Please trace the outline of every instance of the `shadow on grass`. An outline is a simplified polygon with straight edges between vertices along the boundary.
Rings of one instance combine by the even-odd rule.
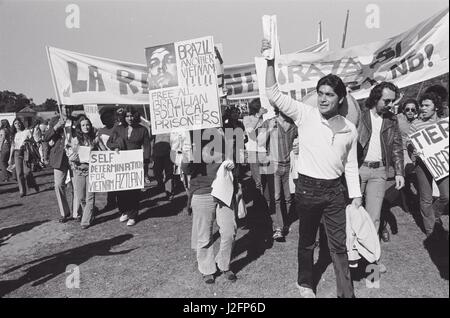
[[[19,191],[18,185],[16,183],[14,187],[5,189],[0,191],[0,196],[1,194],[14,193]]]
[[[141,208],[143,211],[139,217],[139,221],[143,221],[150,218],[163,217],[168,217],[178,215],[183,209],[186,205],[187,197],[185,196],[180,196],[175,198],[171,202],[166,200],[164,204],[156,205],[156,201],[150,200],[144,201]]]
[[[245,226],[248,230],[247,233],[236,241],[233,250],[231,259],[235,258],[246,251],[247,252],[246,256],[235,261],[230,265],[233,271],[237,273],[264,254],[266,250],[271,248],[273,246],[271,218],[261,207],[255,206],[248,209]],[[243,225],[240,221],[238,225]]]
[[[5,245],[4,242],[5,242],[13,236],[18,234],[24,232],[31,230],[33,228],[49,221],[50,220],[46,220],[42,221],[32,222],[15,226],[7,228],[4,228],[0,229],[0,246]],[[17,204],[20,205],[22,204]]]
[[[27,196],[31,196],[40,194],[44,192],[51,191],[55,190],[54,189],[54,187],[52,186],[44,189],[40,189],[40,191],[38,192],[34,192],[27,194]]]
[[[24,204],[18,203],[16,204],[11,204],[6,206],[0,207],[0,210],[5,209],[13,208],[14,207],[21,206]]]
[[[449,233],[443,229],[442,225],[437,223],[433,232],[424,242],[424,246],[428,253],[432,261],[436,267],[439,271],[440,276],[444,279],[448,281],[449,279]]]
[[[80,265],[95,256],[106,256],[127,254],[135,249],[130,249],[114,252],[109,250],[115,246],[119,245],[132,238],[132,234],[125,234],[116,237],[95,242],[71,249],[16,266],[5,271],[3,274],[8,274],[30,265],[25,271],[26,273],[18,279],[5,281],[0,281],[0,297],[1,297],[29,283],[33,286],[37,286],[47,282],[52,279],[65,272],[67,266],[73,264]]]

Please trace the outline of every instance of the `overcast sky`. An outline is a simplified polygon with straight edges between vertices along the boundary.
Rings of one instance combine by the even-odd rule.
[[[346,11],[350,9],[346,47],[385,39],[397,35],[448,6],[448,0],[385,0],[367,1],[321,0],[317,1],[295,0],[258,1],[254,0],[203,0],[189,1],[185,0],[145,1],[24,1],[0,0],[0,90],[10,90],[27,95],[38,104],[49,98],[55,98],[45,49],[46,45],[92,55],[145,64],[145,47],[210,35],[214,37],[214,42],[223,44],[225,65],[252,62],[254,57],[259,54],[262,31],[261,17],[265,14],[276,14],[282,53],[290,53],[314,44],[317,38],[318,21],[322,21],[324,37],[330,39],[331,50],[341,47]],[[66,7],[70,4],[77,4],[80,10],[80,28],[66,28]],[[369,4],[376,4],[380,11],[380,28],[367,28],[366,21],[368,14],[366,10]]]

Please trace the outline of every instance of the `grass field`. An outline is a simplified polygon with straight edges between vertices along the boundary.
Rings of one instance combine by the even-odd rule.
[[[59,214],[52,182],[53,178],[51,169],[38,173],[37,179],[42,191],[19,199],[17,184],[0,185],[0,297],[146,297],[267,298],[290,298],[299,297],[295,284],[297,276],[297,253],[298,221],[293,222],[286,243],[263,244],[257,230],[259,219],[256,211],[249,211],[247,218],[240,222],[235,247],[232,268],[237,272],[238,280],[234,283],[226,281],[224,277],[218,277],[214,285],[204,285],[196,266],[195,254],[190,248],[191,217],[182,212],[186,199],[183,194],[178,194],[172,204],[163,201],[161,195],[153,195],[151,186],[146,192],[141,205],[140,220],[134,227],[128,227],[118,221],[117,209],[99,214],[95,225],[85,230],[75,221],[64,224],[58,223]],[[366,298],[427,297],[449,298],[448,265],[448,239],[435,251],[428,252],[423,245],[424,236],[412,215],[403,211],[398,205],[391,208],[391,218],[398,226],[398,234],[391,236],[391,242],[382,243],[382,259],[388,270],[380,279],[378,288],[368,288],[362,271],[352,271],[356,296]],[[329,265],[321,276],[317,290],[317,297],[331,298],[336,296],[333,267]],[[79,266],[81,280],[79,288],[66,288],[66,280],[71,272],[66,273],[71,264]],[[101,209],[105,205],[106,195],[102,194],[96,197],[96,206]],[[443,216],[444,226],[448,231],[448,216]]]

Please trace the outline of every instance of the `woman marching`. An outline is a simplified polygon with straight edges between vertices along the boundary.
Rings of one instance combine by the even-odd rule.
[[[91,122],[87,117],[83,115],[78,120],[75,127],[75,135],[71,140],[67,150],[70,164],[73,171],[74,201],[74,212],[81,206],[83,210],[81,220],[81,226],[84,230],[91,226],[95,216],[93,215],[95,194],[94,192],[89,192],[89,162],[88,164],[89,158],[83,156],[93,150],[97,150],[98,144],[98,140]],[[85,147],[84,149],[80,147]]]
[[[421,159],[417,154],[417,150],[413,146],[410,140],[408,140],[408,149],[412,155],[412,160],[415,161],[419,195],[420,199],[420,211],[423,218],[423,223],[427,237],[427,241],[442,228],[442,222],[440,218],[442,212],[448,204],[449,200],[449,176],[436,182],[439,188],[440,196],[433,204],[432,187],[433,177],[426,167],[425,163]],[[410,128],[409,135],[430,126],[434,124],[444,117],[441,99],[436,93],[426,93],[419,98],[420,112],[420,116],[412,124]]]
[[[116,126],[113,130],[111,138],[108,139],[107,143],[107,147],[116,151],[125,150],[130,150],[143,149],[143,160],[144,164],[149,162],[150,156],[150,138],[148,130],[144,126],[140,125],[140,114],[136,109],[131,108],[125,110],[125,119],[121,125]],[[127,221],[127,226],[132,226],[136,224],[139,209],[139,205],[141,190],[139,189],[118,191],[117,196],[117,200],[120,216],[120,222],[124,222]]]
[[[26,129],[22,121],[17,117],[13,122],[11,133],[12,133],[11,140],[11,147],[9,163],[10,165],[15,164],[16,173],[18,182],[20,195],[21,197],[26,196],[27,192],[27,188],[34,188],[36,192],[39,192],[39,188],[34,179],[32,172],[32,168],[31,163],[25,159],[25,153],[24,149],[25,143],[30,141],[32,138],[32,134],[30,130]]]

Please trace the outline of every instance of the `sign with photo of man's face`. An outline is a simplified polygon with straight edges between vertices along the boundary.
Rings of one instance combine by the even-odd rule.
[[[149,98],[152,132],[156,134],[220,127],[221,123],[220,106],[217,85],[216,53],[212,37],[201,38],[146,48],[146,58],[148,70],[148,80]]]
[[[147,58],[148,72],[148,80],[149,90],[160,89],[162,88],[178,86],[178,80],[176,56],[175,52],[174,43],[164,45],[155,47],[150,50],[146,51]]]

